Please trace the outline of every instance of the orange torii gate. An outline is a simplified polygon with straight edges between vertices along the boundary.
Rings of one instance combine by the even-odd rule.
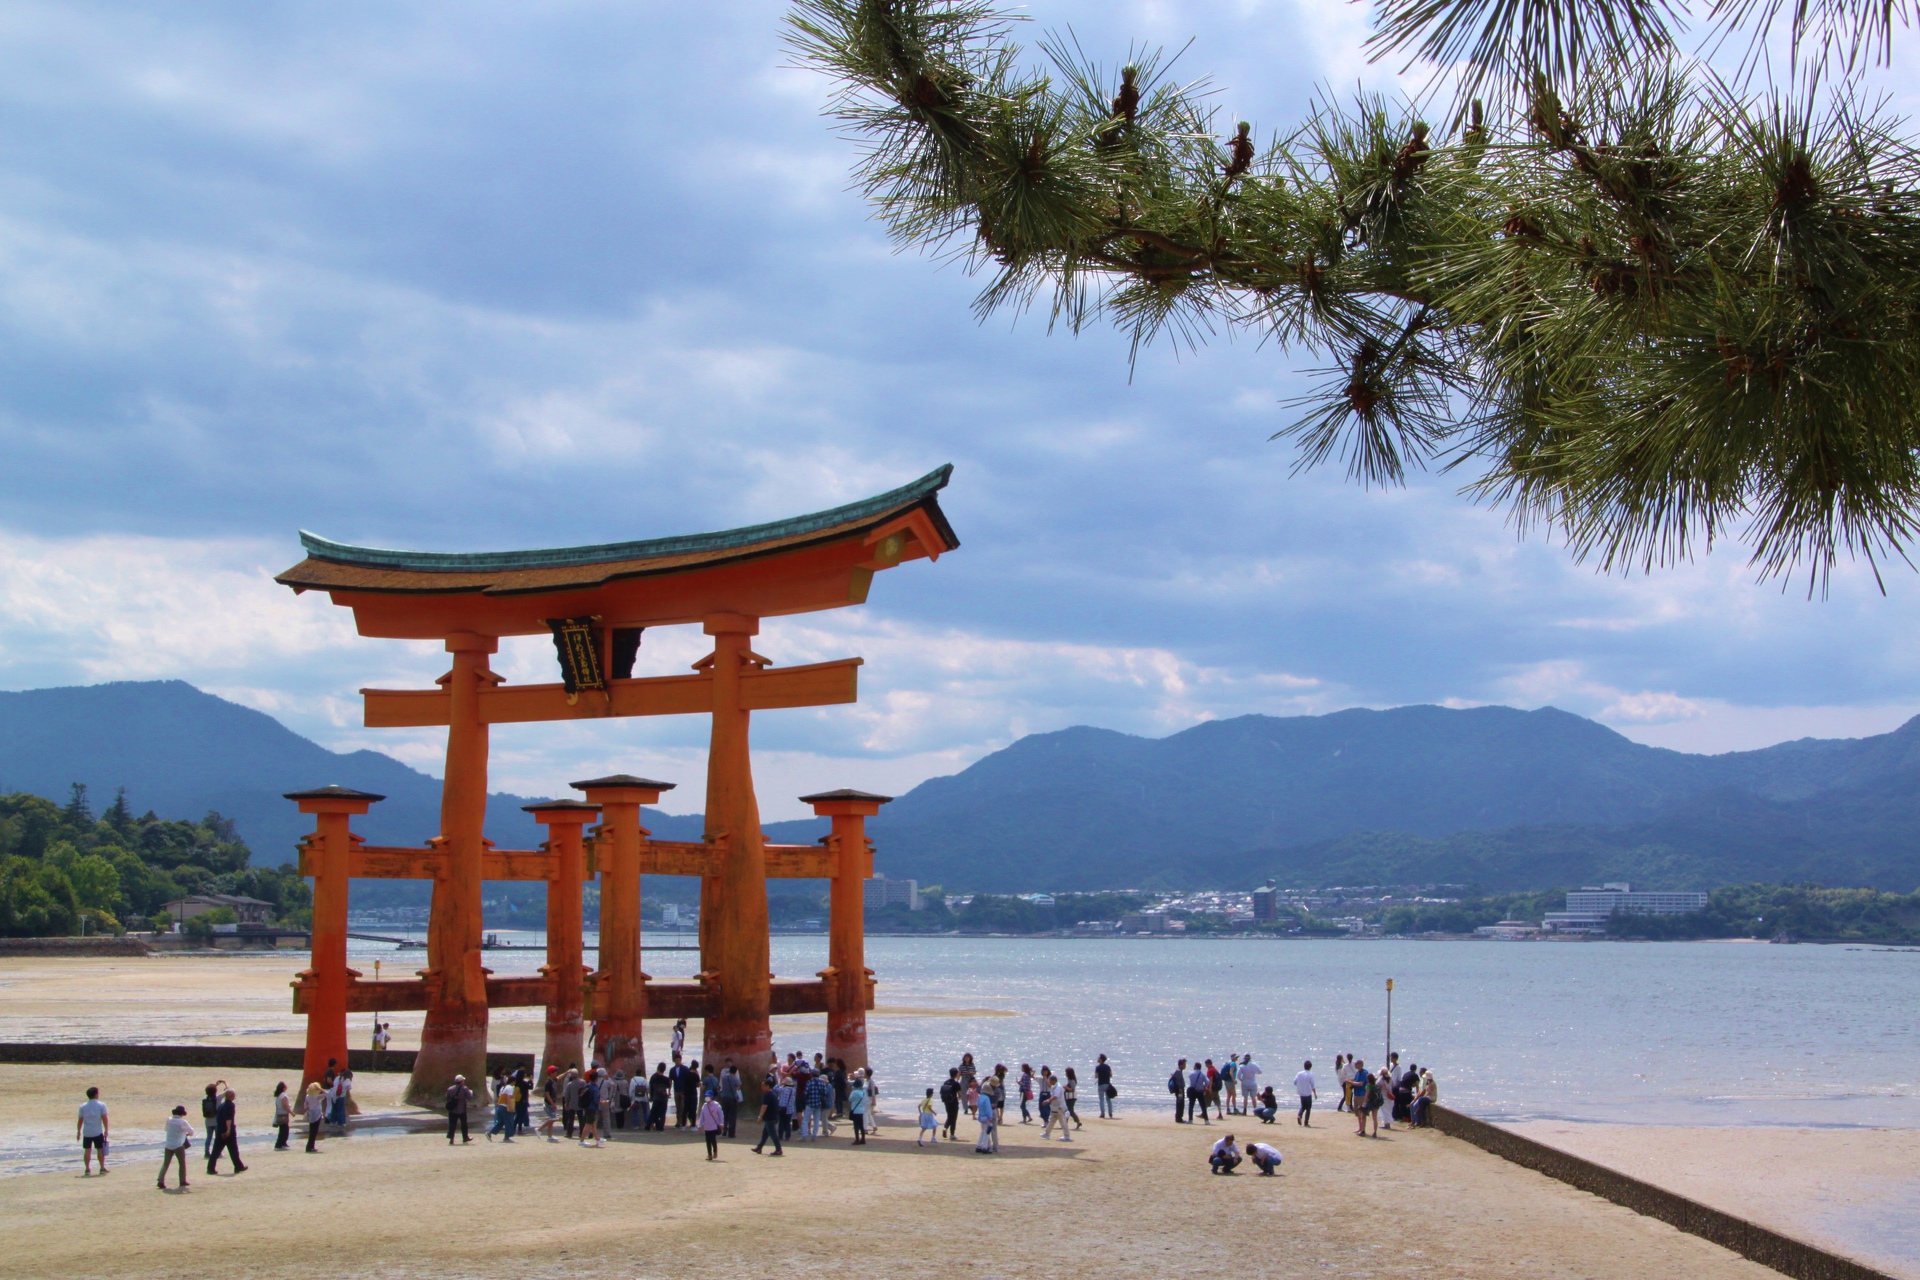
[[[809,516],[725,532],[601,546],[488,554],[420,553],[348,546],[301,533],[308,558],[275,579],[297,591],[322,590],[353,611],[362,636],[443,640],[453,667],[432,691],[363,690],[368,727],[446,726],[448,738],[440,833],[421,847],[368,847],[348,824],[383,797],[336,787],[288,794],[317,824],[302,846],[301,871],[315,879],[312,964],[295,985],[295,1010],[309,1015],[305,1078],[317,1078],[331,1057],[345,1064],[348,1012],[421,1009],[427,1014],[407,1099],[437,1105],[454,1074],[483,1078],[490,1007],[545,1005],[548,1062],[579,1061],[584,1018],[594,1019],[594,1049],[610,1068],[642,1063],[641,1018],[703,1018],[705,1062],[736,1062],[751,1092],[771,1060],[770,1015],[826,1011],[829,1053],[862,1066],[873,981],[864,966],[860,881],[873,874],[864,823],[888,798],[843,790],[803,798],[834,825],[821,846],[766,845],[750,772],[749,727],[752,711],[853,703],[860,658],[779,669],[749,647],[761,619],[864,603],[875,572],[959,546],[936,500],[950,466],[884,495]],[[712,716],[703,841],[653,841],[638,818],[671,784],[621,774],[575,783],[585,801],[552,800],[526,807],[550,834],[540,850],[499,850],[483,837],[491,724],[665,714]],[[345,964],[347,881],[355,876],[431,879],[433,891],[426,967],[415,980],[368,982]],[[701,971],[692,983],[653,982],[640,968],[640,875],[699,875]],[[481,883],[516,879],[548,882],[548,962],[537,978],[493,978],[482,962]],[[831,879],[830,965],[814,981],[775,981],[770,973],[767,877]],[[632,678],[631,667],[644,627],[700,623],[714,645],[690,675]],[[488,668],[500,636],[552,633],[561,656],[562,683],[512,687]],[[599,877],[602,946],[596,970],[585,969],[581,943],[581,883]]]

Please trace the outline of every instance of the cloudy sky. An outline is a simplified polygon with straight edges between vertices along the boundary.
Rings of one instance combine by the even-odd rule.
[[[424,685],[446,665],[436,647],[356,639],[344,612],[269,581],[298,558],[297,528],[347,541],[446,550],[566,545],[729,527],[834,506],[955,463],[945,504],[964,548],[881,576],[866,608],[768,624],[757,648],[781,662],[865,655],[859,707],[762,715],[755,731],[768,816],[793,816],[789,795],[827,785],[898,791],[1031,733],[1083,722],[1158,736],[1212,717],[1432,702],[1563,706],[1647,742],[1709,751],[1887,730],[1920,709],[1920,583],[1843,570],[1825,601],[1755,581],[1738,547],[1652,578],[1604,578],[1459,497],[1446,479],[1366,493],[1332,474],[1291,477],[1291,449],[1270,442],[1308,358],[1225,340],[1196,353],[1150,349],[1133,370],[1112,334],[1049,335],[1043,320],[972,319],[973,282],[952,265],[891,248],[845,183],[852,150],[820,121],[825,84],[784,64],[780,3],[240,3],[160,6],[0,3],[0,684],[11,689],[173,676],[262,709],[331,747],[373,746],[438,772],[434,737],[361,729],[356,688]],[[1031,35],[1071,26],[1091,54],[1118,61],[1132,42],[1190,46],[1181,72],[1214,77],[1223,109],[1270,131],[1296,121],[1317,84],[1385,83],[1358,55],[1363,12],[1330,0],[1129,3],[1034,0]],[[612,767],[681,780],[696,803],[705,726],[668,721],[512,730],[497,737],[495,785],[536,795]],[[702,644],[672,631],[648,633],[641,672],[683,671]],[[509,641],[499,663],[513,679],[553,679],[549,644]]]

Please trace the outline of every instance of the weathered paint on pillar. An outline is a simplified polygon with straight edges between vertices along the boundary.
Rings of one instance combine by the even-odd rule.
[[[763,1076],[774,1061],[770,1028],[770,952],[764,842],[752,779],[749,751],[750,712],[742,705],[740,678],[745,665],[765,665],[748,647],[759,620],[735,614],[714,614],[705,619],[705,632],[714,637],[714,650],[707,660],[713,675],[713,707],[705,818],[706,838],[717,847],[718,867],[702,888],[702,969],[718,987],[704,1025],[703,1061],[720,1069],[730,1061],[739,1068],[747,1107],[757,1106]]]
[[[864,882],[872,876],[872,855],[863,824],[892,798],[847,789],[801,797],[818,815],[832,818],[829,846],[835,855],[830,901],[829,968],[820,972],[828,987],[827,1057],[842,1059],[850,1069],[869,1066],[866,1030],[867,993],[872,974],[864,962]]]
[[[454,663],[446,680],[451,700],[440,837],[447,870],[434,882],[428,939],[428,969],[421,972],[433,992],[405,1101],[418,1106],[443,1107],[445,1091],[457,1073],[474,1085],[486,1079],[488,1012],[482,952],[482,862],[487,785],[489,732],[478,711],[481,686],[497,682],[486,657],[497,650],[497,638],[463,631],[445,638]]]
[[[585,1064],[583,1010],[583,893],[584,867],[583,826],[597,817],[598,807],[581,801],[557,800],[522,807],[549,830],[547,845],[554,858],[554,871],[547,885],[547,963],[540,969],[553,986],[546,1009],[543,1068],[565,1069]]]
[[[595,989],[593,1043],[594,1056],[607,1070],[631,1074],[644,1067],[643,1029],[646,975],[641,969],[641,914],[640,854],[646,832],[639,822],[641,805],[658,803],[661,793],[674,785],[625,774],[571,783],[603,812],[595,847],[600,879],[599,958]]]
[[[347,988],[359,974],[347,966],[349,855],[354,838],[350,831],[350,816],[363,814],[383,796],[332,786],[304,792],[288,793],[285,798],[298,802],[300,812],[316,816],[316,832],[307,840],[308,863],[314,883],[309,966],[296,984],[309,987],[308,1016],[301,1086],[324,1077],[330,1061],[345,1069],[348,1065]]]

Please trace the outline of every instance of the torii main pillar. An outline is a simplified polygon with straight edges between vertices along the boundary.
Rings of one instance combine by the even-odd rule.
[[[446,637],[444,646],[453,654],[452,669],[444,679],[448,695],[448,733],[439,845],[445,857],[445,869],[434,881],[428,937],[428,967],[421,975],[438,993],[426,1012],[420,1047],[404,1098],[415,1106],[440,1106],[452,1077],[463,1074],[469,1083],[486,1080],[488,1014],[485,968],[482,963],[482,865],[487,791],[489,727],[480,710],[481,691],[500,682],[487,663],[499,644],[495,636],[458,631]]]
[[[700,910],[703,977],[718,989],[704,1024],[703,1062],[720,1067],[731,1061],[740,1071],[747,1103],[757,1102],[763,1077],[773,1063],[770,1017],[771,967],[764,838],[752,779],[749,746],[750,713],[742,699],[741,678],[746,668],[768,666],[767,660],[752,652],[748,643],[758,630],[758,619],[730,612],[707,616],[703,630],[714,639],[714,650],[700,665],[709,665],[713,682],[711,732],[704,833],[717,852],[717,871],[704,878]]]

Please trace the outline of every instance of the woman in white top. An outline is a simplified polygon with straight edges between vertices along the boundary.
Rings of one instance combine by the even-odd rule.
[[[316,1080],[308,1084],[305,1099],[305,1118],[309,1127],[306,1150],[309,1154],[317,1151],[317,1141],[327,1113],[329,1098],[329,1092]]]
[[[183,1190],[188,1187],[186,1157],[194,1135],[185,1106],[176,1106],[166,1124],[165,1131],[162,1167],[157,1185],[163,1191],[167,1189],[165,1180],[170,1166],[177,1157],[179,1164],[179,1188]]]
[[[288,1093],[286,1082],[279,1082],[276,1086],[274,1096],[274,1116],[273,1120],[276,1130],[275,1150],[287,1150],[289,1146],[289,1135],[292,1112],[292,1100]]]

